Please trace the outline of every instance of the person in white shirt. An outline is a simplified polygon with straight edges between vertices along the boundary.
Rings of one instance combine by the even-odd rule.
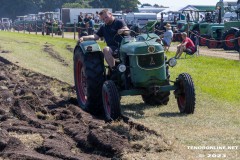
[[[166,48],[170,46],[173,36],[173,32],[170,24],[168,22],[164,27],[166,28],[166,32],[164,32],[163,36],[162,41],[164,48],[165,51],[166,49]]]

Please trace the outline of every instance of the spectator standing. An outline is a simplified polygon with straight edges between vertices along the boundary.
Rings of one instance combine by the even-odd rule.
[[[84,23],[88,23],[89,21],[89,19],[88,14],[85,14],[85,18],[83,19]]]
[[[165,29],[166,27],[166,32],[164,32],[162,40],[162,42],[164,46],[164,50],[166,50],[166,48],[170,46],[173,36],[173,32],[170,24],[168,22],[165,27],[164,25]]]
[[[83,21],[83,16],[81,11],[80,14],[78,17],[78,23],[84,22]]]
[[[88,25],[89,23],[88,28],[88,35],[93,35],[94,31],[94,25],[95,23],[92,16],[89,16],[89,20]]]
[[[180,58],[183,52],[187,52],[188,54],[192,54],[196,52],[196,48],[192,40],[188,37],[187,38],[187,34],[186,32],[182,32],[181,34],[182,36],[183,42],[177,46],[177,51],[175,57],[176,59]]]
[[[96,10],[96,14],[94,18],[95,23],[99,23],[100,17],[99,19],[99,14]]]

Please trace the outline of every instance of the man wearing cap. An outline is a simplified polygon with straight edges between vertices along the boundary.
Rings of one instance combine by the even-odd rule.
[[[186,32],[182,32],[181,35],[183,40],[182,43],[177,46],[177,51],[175,57],[176,59],[180,58],[183,52],[185,52],[189,54],[192,54],[196,52],[196,48],[192,40],[188,37],[187,38],[187,34]]]
[[[164,32],[162,40],[162,42],[164,46],[164,50],[166,50],[166,48],[170,46],[173,36],[173,32],[172,31],[171,26],[168,22],[165,27],[164,25],[165,29],[166,27],[166,32]]]

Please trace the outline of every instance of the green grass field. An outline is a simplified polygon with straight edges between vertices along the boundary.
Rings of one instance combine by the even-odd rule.
[[[187,72],[192,76],[195,85],[196,93],[196,109],[194,115],[183,115],[179,114],[176,101],[172,93],[168,106],[159,106],[151,107],[144,104],[140,96],[131,96],[123,97],[121,101],[124,115],[128,116],[163,135],[171,141],[181,143],[187,150],[187,146],[239,146],[239,150],[228,150],[220,152],[225,153],[229,159],[236,159],[236,153],[240,156],[240,108],[240,70],[240,62],[238,61],[202,56],[197,57],[191,57],[179,59],[176,67],[170,68],[171,80],[175,80],[180,73]],[[47,36],[20,34],[16,33],[0,32],[0,50],[10,51],[10,53],[0,53],[0,56],[4,57],[22,67],[59,79],[72,85],[73,83],[73,53],[66,49],[66,45],[75,48],[76,40],[54,38]],[[161,158],[158,153],[143,151],[132,155],[126,155],[127,158],[140,157],[144,154],[147,159],[157,159]],[[65,66],[43,50],[47,44],[69,65]],[[215,153],[220,151],[198,150],[190,150],[194,156],[200,154]],[[153,142],[147,142],[137,141],[133,143],[138,143],[142,145]],[[173,57],[174,53],[167,53],[168,58]],[[99,42],[102,48],[105,44]]]

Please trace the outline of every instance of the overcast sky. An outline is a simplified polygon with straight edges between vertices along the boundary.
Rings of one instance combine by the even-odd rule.
[[[148,3],[152,5],[156,4],[165,6],[174,7],[184,7],[188,5],[216,5],[217,2],[219,2],[219,0],[140,0],[138,1],[142,3],[142,4],[144,3]],[[227,0],[228,1],[232,1],[236,2],[238,0]],[[227,1],[225,0],[223,0],[225,1]]]

